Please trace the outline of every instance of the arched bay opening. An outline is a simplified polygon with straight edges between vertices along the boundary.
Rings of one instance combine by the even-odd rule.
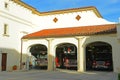
[[[94,42],[89,44],[88,44],[86,48],[86,69],[87,71],[92,70],[107,71],[113,71],[113,67],[112,52],[112,46],[110,44],[103,42]]]
[[[56,66],[57,68],[68,69],[72,69],[77,70],[77,48],[74,44],[68,43],[62,43],[58,45],[57,44],[56,52],[56,56],[55,60]]]
[[[31,54],[34,58],[34,61],[31,63],[35,66],[32,66],[36,69],[47,69],[48,64],[47,55],[47,47],[45,45],[39,44],[34,44],[36,45],[32,45],[30,49]]]

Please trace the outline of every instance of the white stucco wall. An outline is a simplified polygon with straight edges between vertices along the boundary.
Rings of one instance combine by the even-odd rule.
[[[20,18],[22,22],[22,19],[24,23],[25,22],[31,23],[31,17],[29,16],[32,16],[32,11],[20,5],[19,5],[16,3],[12,1],[8,0],[1,0],[0,3],[1,7],[0,5],[0,11],[4,12],[6,14],[10,15],[12,17],[18,18],[20,21]],[[8,5],[8,8],[5,8],[5,3],[9,4]]]
[[[0,37],[1,41],[0,39],[0,53],[7,53],[7,70],[12,70],[12,66],[15,65],[19,66],[20,60],[21,44],[21,37],[24,35],[26,35],[26,33],[30,33],[31,29],[35,28],[34,27],[34,25],[32,23],[30,18],[32,18],[29,16],[32,16],[31,11],[26,9],[26,8],[19,6],[21,5],[16,5],[18,4],[11,2],[13,1],[1,0],[0,3],[0,27],[1,25],[0,30],[1,30],[0,33],[1,34]],[[7,36],[3,35],[4,31],[4,24],[7,24],[8,26],[8,34]],[[7,2],[8,2],[9,6],[8,5],[8,9],[5,9],[4,7],[4,3]],[[1,65],[1,61],[0,62]],[[0,59],[1,60],[1,57]]]
[[[25,30],[26,32],[29,28],[30,30],[30,27],[19,23],[14,22],[10,20],[5,20],[1,18],[0,18],[2,21],[1,20],[2,24],[0,22],[1,28],[0,27],[1,30],[0,35],[1,33],[0,38],[1,38],[0,43],[0,49],[1,53],[8,53],[7,56],[8,56],[7,59],[7,66],[11,66],[16,64],[17,66],[19,63],[19,55],[21,48],[21,37],[26,34],[24,34],[21,32]],[[9,28],[9,31],[8,36],[4,36],[3,33],[3,29],[4,23],[7,23]],[[14,56],[14,60],[13,58]]]
[[[120,40],[120,23],[118,23],[117,26],[117,39]]]
[[[33,21],[35,23],[37,23],[35,24],[42,27],[35,28],[37,29],[35,30],[42,29],[54,28],[73,27],[83,26],[94,25],[109,24],[111,24],[114,22],[110,22],[102,18],[98,18],[96,14],[91,10],[86,11],[73,12],[67,13],[55,14],[51,15],[53,14],[50,15],[40,16],[35,15]],[[76,17],[78,15],[82,18],[78,21],[76,18]],[[59,19],[58,20],[56,23],[52,20],[55,18]]]

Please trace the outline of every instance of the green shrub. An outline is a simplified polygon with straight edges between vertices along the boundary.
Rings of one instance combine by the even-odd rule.
[[[120,72],[118,75],[118,80],[120,80]]]

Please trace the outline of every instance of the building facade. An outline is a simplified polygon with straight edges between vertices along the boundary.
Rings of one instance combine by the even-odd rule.
[[[44,46],[46,47],[48,64],[47,63],[48,68],[46,69],[51,70],[52,70],[56,69],[56,65],[55,60],[57,54],[56,53],[58,49],[61,45],[69,45],[67,44],[73,45],[76,47],[76,51],[77,55],[76,54],[77,60],[77,71],[82,71],[82,72],[87,70],[87,57],[89,51],[87,48],[91,46],[99,46],[103,45],[111,48],[109,50],[112,55],[111,57],[112,65],[112,71],[116,72],[120,72],[120,64],[117,63],[120,61],[119,56],[120,56],[119,51],[120,44],[119,41],[119,25],[113,22],[110,22],[104,19],[95,7],[92,6],[88,7],[79,8],[71,9],[61,10],[46,12],[40,12],[38,11],[34,8],[26,4],[19,0],[1,0],[0,3],[1,4],[0,9],[0,16],[1,22],[0,20],[1,30],[0,34],[1,32],[0,38],[1,36],[0,47],[1,71],[4,71],[13,70],[13,66],[17,65],[17,69],[28,69],[28,67],[29,63],[28,63],[33,55],[31,52],[32,47],[36,45]],[[24,65],[23,67],[23,63],[25,63]]]

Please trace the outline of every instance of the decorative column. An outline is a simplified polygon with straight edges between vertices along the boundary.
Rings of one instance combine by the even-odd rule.
[[[85,63],[86,65],[85,58],[85,54],[83,50],[85,49],[82,49],[82,44],[81,46],[82,42],[82,41],[84,37],[77,37],[78,43],[78,47],[77,51],[78,49],[77,56],[77,61],[78,67],[77,65],[78,71],[79,72],[84,72],[85,70]]]
[[[54,39],[48,38],[47,37],[48,45],[48,71],[53,71],[54,69],[54,56],[52,52],[52,40]]]

